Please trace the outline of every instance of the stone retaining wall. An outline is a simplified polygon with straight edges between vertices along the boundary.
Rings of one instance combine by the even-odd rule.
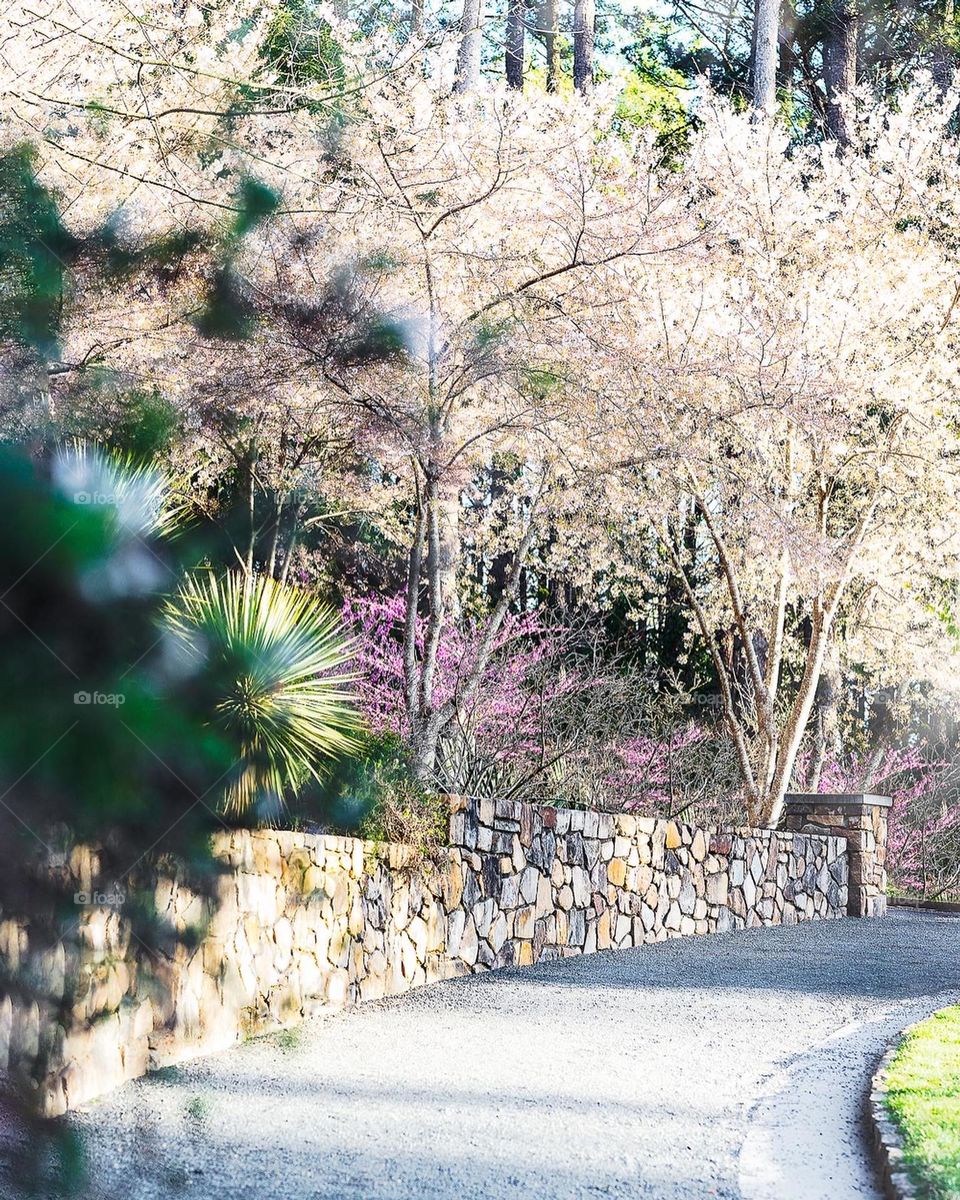
[[[0,1000],[0,1066],[34,1079],[39,1105],[48,1115],[63,1112],[151,1069],[233,1044],[244,1038],[295,1024],[320,1011],[403,992],[418,985],[493,967],[634,946],[679,936],[845,915],[847,903],[847,841],[838,837],[750,830],[711,831],[662,820],[490,801],[451,799],[450,846],[437,862],[423,861],[407,847],[291,832],[241,831],[218,836],[214,851],[225,867],[212,905],[169,879],[156,883],[157,907],[178,931],[200,930],[199,943],[182,945],[171,959],[147,955],[114,910],[87,910],[74,945],[35,968],[45,977],[52,1000],[45,1011]],[[26,933],[9,922],[0,925],[0,954],[12,961],[30,961]],[[96,875],[82,849],[72,866],[79,883]],[[49,1068],[37,1079],[40,1056]]]

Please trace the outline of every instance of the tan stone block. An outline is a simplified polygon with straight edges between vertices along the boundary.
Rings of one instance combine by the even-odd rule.
[[[327,878],[325,872],[317,866],[311,865],[304,871],[301,887],[302,893],[307,896],[325,894]]]
[[[676,822],[671,821],[666,824],[665,833],[665,845],[667,849],[676,849],[682,846],[682,838],[681,831]]]
[[[565,911],[560,910],[556,914],[556,941],[558,945],[563,946],[567,944],[569,933],[569,917]]]
[[[337,916],[346,915],[350,899],[349,879],[346,874],[341,871],[334,878],[332,898],[333,911]]]
[[[523,941],[519,943],[517,950],[517,963],[521,966],[529,966],[533,964],[533,949],[531,941]]]
[[[533,934],[536,916],[536,908],[533,904],[516,911],[514,923],[514,936],[519,939],[525,939],[532,938]]]
[[[614,858],[608,864],[607,869],[608,881],[618,887],[624,885],[626,874],[626,864],[623,858]]]
[[[333,1006],[342,1006],[347,1002],[349,984],[349,980],[346,970],[333,970],[326,979],[326,1001]]]
[[[609,949],[611,945],[611,914],[608,908],[599,917],[596,924],[596,939],[597,949]]]
[[[411,980],[415,973],[418,962],[416,949],[408,934],[402,934],[400,940],[401,973],[405,979]]]
[[[211,937],[207,937],[202,944],[203,967],[206,973],[212,975],[218,975],[224,958],[225,948],[221,940]]]
[[[463,890],[463,874],[459,855],[452,854],[444,872],[444,883],[443,890],[445,906],[449,912],[457,908],[461,901]]]
[[[427,923],[423,918],[418,916],[411,921],[407,931],[407,935],[414,946],[418,961],[421,962],[425,960],[427,951],[428,933]]]
[[[707,902],[722,906],[727,904],[728,886],[728,877],[726,873],[707,876],[705,889]]]
[[[512,857],[513,867],[516,872],[524,871],[526,865],[526,857],[519,835],[514,835]]]
[[[509,930],[508,923],[503,913],[499,913],[494,921],[487,938],[489,944],[494,953],[498,953],[508,938]]]
[[[538,880],[536,902],[536,917],[541,919],[554,911],[553,890],[549,881],[546,876],[540,875]]]
[[[381,999],[386,995],[386,980],[382,974],[369,974],[360,982],[360,998],[362,1002]]]

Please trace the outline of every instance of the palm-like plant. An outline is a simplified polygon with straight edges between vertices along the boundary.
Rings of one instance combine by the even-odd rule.
[[[360,724],[346,685],[355,677],[345,669],[352,656],[352,644],[342,631],[337,613],[305,592],[265,576],[247,576],[237,571],[220,578],[210,572],[190,577],[166,607],[166,622],[177,638],[203,659],[206,674],[215,681],[212,720],[236,742],[239,771],[227,786],[223,805],[229,813],[242,814],[265,802],[282,803],[285,796],[312,776],[321,780],[326,762],[356,747],[353,736]]]
[[[177,531],[186,511],[186,504],[176,493],[168,475],[152,463],[141,461],[131,454],[105,448],[78,438],[58,448],[54,458],[54,477],[58,488],[77,504],[103,507],[113,515],[116,533],[128,537],[167,536]]]

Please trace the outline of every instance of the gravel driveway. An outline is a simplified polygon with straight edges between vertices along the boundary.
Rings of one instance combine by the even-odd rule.
[[[284,1200],[542,1197],[742,1197],[746,1200],[876,1197],[860,1123],[866,1081],[886,1041],[902,1026],[960,996],[960,918],[900,912],[882,921],[839,921],[691,939],[461,979],[315,1021],[293,1034],[266,1038],[130,1085],[74,1118],[87,1137],[93,1183],[89,1194],[100,1200],[195,1197],[199,1200]]]

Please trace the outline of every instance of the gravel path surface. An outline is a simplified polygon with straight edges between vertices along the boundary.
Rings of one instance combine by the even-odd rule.
[[[74,1119],[87,1139],[96,1200],[285,1200],[623,1197],[833,1200],[876,1196],[860,1116],[869,1076],[886,1042],[900,1027],[960,996],[960,918],[899,912],[882,921],[838,921],[685,940],[457,980],[313,1022],[294,1034],[269,1037],[127,1086]]]

